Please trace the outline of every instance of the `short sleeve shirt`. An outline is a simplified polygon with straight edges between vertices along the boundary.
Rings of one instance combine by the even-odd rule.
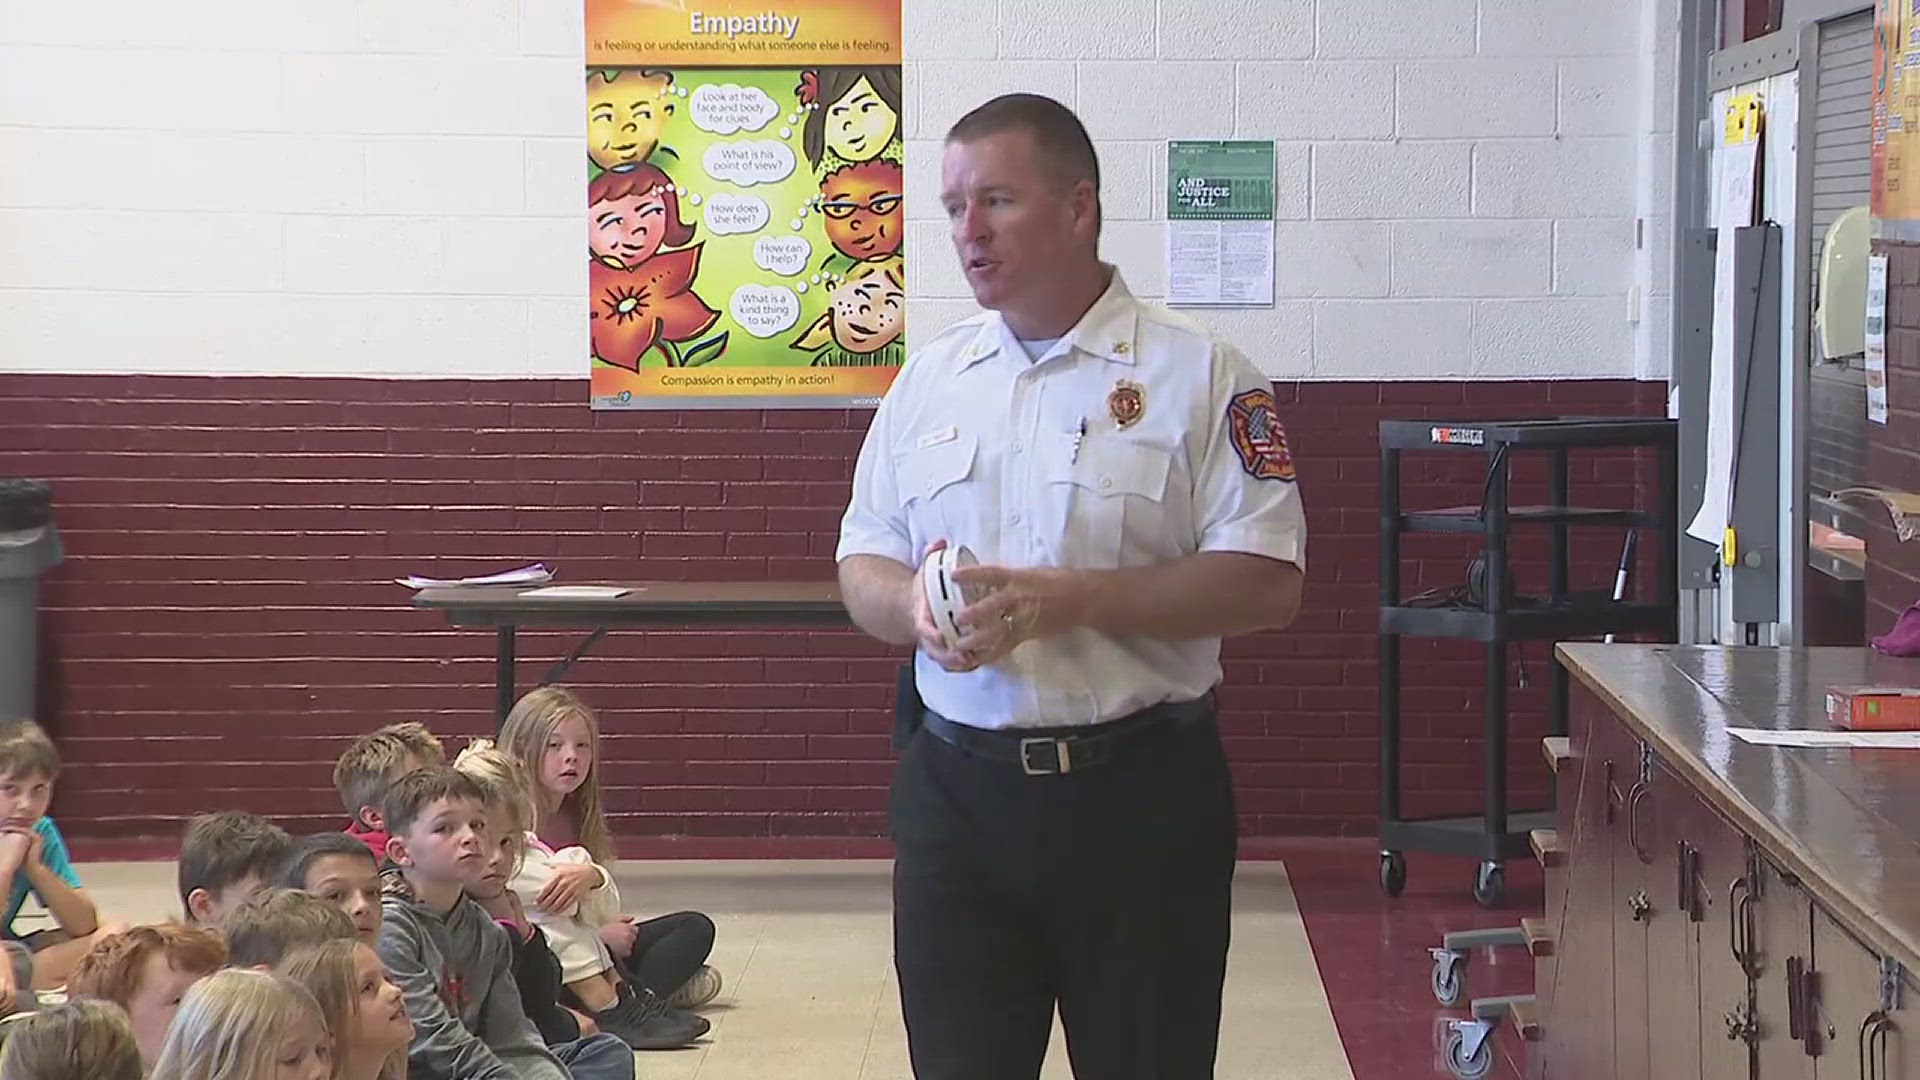
[[[81,884],[73,868],[61,834],[50,817],[43,816],[34,824],[34,829],[43,839],[41,861],[70,887],[79,888]],[[4,920],[4,938],[15,941],[20,937],[12,931],[12,924],[31,888],[27,875],[23,869],[14,875]]]
[[[877,410],[860,454],[836,558],[875,554],[913,567],[934,540],[967,546],[982,562],[1015,567],[1146,568],[1202,552],[1240,552],[1305,566],[1305,515],[1270,381],[1239,352],[1183,317],[1133,298],[1116,270],[1107,289],[1073,329],[1037,359],[1030,359],[997,314],[990,312],[957,322],[914,353]],[[1053,637],[1025,642],[999,663],[968,673],[947,672],[923,654],[916,658],[917,683],[926,706],[957,722],[984,728],[1069,726],[1113,719],[1152,705],[1200,697],[1220,681],[1219,638],[1172,640],[1108,634],[1080,626]]]

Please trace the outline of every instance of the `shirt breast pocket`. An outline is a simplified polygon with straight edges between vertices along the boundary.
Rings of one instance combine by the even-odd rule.
[[[968,503],[978,501],[971,493],[976,464],[977,440],[971,436],[962,436],[938,445],[913,449],[902,453],[897,462],[901,499],[906,509],[918,543],[944,538],[960,543],[965,541],[954,536],[954,526],[966,523],[970,517]]]
[[[1171,452],[1157,446],[1112,435],[1093,435],[1082,438],[1077,453],[1068,439],[1068,461],[1053,484],[1057,512],[1061,514],[1059,564],[1067,567],[1114,568],[1148,560],[1130,557],[1170,527],[1165,496],[1171,468]]]

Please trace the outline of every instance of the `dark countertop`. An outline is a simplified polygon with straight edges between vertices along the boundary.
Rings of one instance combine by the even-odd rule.
[[[1751,745],[1726,734],[1729,727],[1826,729],[1824,695],[1829,685],[1920,685],[1920,660],[1896,660],[1862,648],[1775,649],[1738,647],[1562,643],[1555,652],[1576,679],[1597,694],[1668,767],[1682,776],[1739,829],[1751,836],[1776,865],[1798,876],[1817,901],[1862,939],[1920,971],[1920,751],[1783,748]]]
[[[799,623],[846,625],[850,622],[834,582],[657,582],[553,583],[611,585],[630,590],[618,598],[528,598],[521,595],[542,586],[502,586],[421,589],[412,599],[416,608],[442,611],[453,625],[591,626],[595,625],[768,624]]]

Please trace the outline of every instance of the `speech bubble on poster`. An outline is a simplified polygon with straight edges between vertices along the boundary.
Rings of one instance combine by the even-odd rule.
[[[712,144],[704,151],[702,161],[704,172],[713,179],[730,182],[743,187],[780,182],[792,174],[797,163],[791,147],[782,142],[749,140]]]
[[[811,258],[811,244],[805,237],[789,236],[785,237],[763,237],[756,240],[754,247],[754,262],[762,269],[785,276],[795,276],[804,272]]]
[[[711,231],[720,235],[742,234],[756,232],[767,225],[771,217],[771,211],[764,199],[750,195],[744,196],[719,193],[710,197],[704,206],[705,221]]]
[[[728,84],[702,84],[692,92],[690,100],[691,118],[699,129],[718,135],[733,135],[743,131],[758,132],[781,114],[780,106],[760,88]]]
[[[767,338],[791,328],[797,322],[800,311],[800,301],[793,291],[783,286],[764,286],[748,284],[737,287],[729,299],[729,312],[736,322],[756,337]]]

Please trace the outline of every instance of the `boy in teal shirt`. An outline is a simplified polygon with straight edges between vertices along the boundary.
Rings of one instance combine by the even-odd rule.
[[[59,987],[97,939],[120,928],[101,925],[94,903],[83,891],[58,828],[46,814],[60,765],[57,750],[41,727],[29,719],[0,723],[0,878],[11,882],[4,919],[0,921],[0,938],[23,945],[34,954],[31,987],[19,985],[12,971],[0,964],[0,1013],[11,1011],[31,1001],[28,989]],[[30,891],[47,910],[57,926],[21,935],[12,924]]]

